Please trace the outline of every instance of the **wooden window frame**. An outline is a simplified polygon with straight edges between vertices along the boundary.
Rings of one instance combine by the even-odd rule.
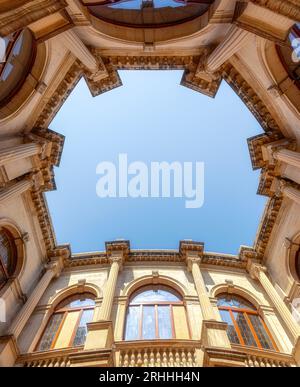
[[[135,303],[129,302],[127,306],[127,312],[130,307],[139,307],[138,337],[138,338],[131,341],[145,340],[162,340],[159,336],[158,308],[158,306],[170,306],[171,337],[170,339],[176,339],[175,325],[174,320],[173,306],[183,306],[185,311],[185,315],[187,324],[189,337],[190,337],[190,329],[187,317],[186,308],[183,300],[179,301],[147,301],[139,302]],[[144,306],[154,306],[155,310],[155,339],[144,339],[143,336]],[[143,289],[145,290],[152,290],[156,287],[160,288],[160,285],[146,285],[136,290],[133,294],[131,298],[134,298],[137,293]],[[173,294],[182,298],[182,296],[176,291],[166,285],[161,285],[161,288],[166,290]],[[123,338],[126,342],[126,334],[127,322],[128,314],[126,314],[126,320],[124,325],[124,329]]]
[[[259,339],[251,321],[249,315],[259,316],[258,317],[264,328],[272,344],[275,351],[278,351],[278,348],[270,332],[263,319],[262,319],[257,311],[245,308],[232,307],[226,306],[218,306],[218,309],[221,310],[229,311],[229,314],[235,329],[235,331],[242,346],[247,346],[244,340],[240,329],[234,316],[234,313],[241,313],[244,317],[256,344],[258,348],[264,350],[269,350],[264,348]]]
[[[67,347],[63,348],[71,348],[75,347],[73,343],[84,311],[89,310],[94,310],[96,306],[83,306],[79,307],[63,307],[56,309],[54,313],[50,317],[45,327],[35,348],[35,351],[39,351],[39,347],[44,335],[50,321],[54,315],[63,314],[63,317],[58,327],[51,344],[48,350],[41,350],[41,352],[49,351],[54,349],[58,339],[63,327],[68,314],[74,312],[79,312],[72,334]],[[68,300],[69,298],[63,301],[63,302]]]

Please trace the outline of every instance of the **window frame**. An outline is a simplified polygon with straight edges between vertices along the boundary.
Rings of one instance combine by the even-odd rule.
[[[254,348],[258,348],[262,350],[273,350],[278,351],[278,347],[271,334],[271,333],[266,324],[259,314],[255,307],[253,305],[253,309],[235,307],[233,306],[226,306],[218,305],[218,310],[223,310],[228,311],[234,327],[236,333],[240,343],[236,345],[240,345]],[[273,346],[273,349],[268,349],[263,346],[260,341],[253,325],[248,315],[253,315],[258,317],[270,340]],[[245,344],[241,331],[236,320],[234,316],[234,312],[237,313],[241,313],[244,317],[248,327],[253,337],[257,347],[254,347],[250,345]],[[223,297],[230,296],[245,302],[250,303],[242,297],[233,295],[222,294],[217,297],[219,300]]]
[[[12,36],[6,48],[5,56],[4,61],[0,65],[0,86],[1,82],[2,75],[5,70],[8,63],[10,63],[11,56],[15,46],[19,39],[22,34],[27,34],[30,38],[30,40],[28,39],[23,40],[22,45],[28,46],[26,52],[30,49],[30,53],[24,63],[24,58],[21,59],[17,57],[15,57],[19,59],[16,60],[15,67],[19,67],[19,71],[17,71],[19,77],[18,81],[15,85],[11,85],[8,89],[9,90],[3,94],[5,95],[0,95],[0,109],[7,105],[19,92],[25,84],[26,80],[31,73],[37,56],[37,44],[33,34],[29,28],[24,28],[11,34]],[[5,86],[6,80],[2,81]]]
[[[159,327],[158,310],[158,306],[170,306],[171,338],[166,340],[171,340],[176,338],[175,329],[173,306],[177,306],[179,305],[184,307],[188,330],[189,335],[190,337],[190,329],[187,317],[186,310],[182,295],[178,292],[172,288],[166,285],[160,284],[154,285],[145,285],[135,290],[131,296],[126,309],[126,315],[124,327],[123,338],[124,341],[136,341],[159,340],[164,340],[159,337]],[[160,289],[166,290],[170,293],[175,295],[181,299],[180,301],[141,301],[143,302],[132,303],[131,300],[137,296],[139,292],[144,291],[150,290],[154,290],[155,288]],[[155,314],[155,338],[151,339],[143,338],[143,324],[144,312],[143,310],[144,306],[154,306]],[[138,332],[138,338],[130,340],[126,339],[127,327],[128,311],[130,307],[140,307],[139,311]]]
[[[79,300],[83,298],[81,294],[79,295],[72,295],[66,298],[58,304],[54,311],[50,316],[45,327],[44,328],[41,334],[37,344],[34,351],[44,352],[54,350],[58,338],[61,332],[68,314],[74,312],[79,312],[72,334],[69,341],[68,346],[62,348],[60,349],[70,348],[74,348],[82,346],[80,345],[73,345],[78,328],[84,311],[89,310],[95,310],[95,305],[76,307],[72,307],[64,306],[60,307],[60,305],[65,304],[67,305],[73,301],[71,300]],[[53,316],[57,315],[62,313],[63,317],[56,331],[49,348],[44,350],[39,349],[41,343],[43,339],[45,333]],[[91,299],[95,300],[95,296],[91,293],[84,293],[85,297]]]
[[[3,282],[0,282],[0,290],[4,287],[9,280],[14,277],[16,271],[17,265],[17,261],[18,257],[17,248],[15,242],[15,238],[11,232],[6,228],[4,227],[0,227],[0,234],[1,232],[5,233],[9,243],[9,247],[11,256],[11,260],[13,261],[12,266],[12,273],[9,273],[9,268],[5,263],[0,253],[0,269],[3,274],[4,279]]]

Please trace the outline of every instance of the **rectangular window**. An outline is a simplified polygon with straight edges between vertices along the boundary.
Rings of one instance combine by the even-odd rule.
[[[126,324],[126,335],[125,340],[137,340],[141,337],[139,337],[139,332],[140,312],[140,306],[130,306],[128,309]]]
[[[55,336],[63,319],[64,313],[59,313],[61,314],[55,314],[51,317],[50,322],[49,322],[40,342],[38,348],[39,351],[45,351],[50,349]]]
[[[143,310],[142,333],[142,338],[145,339],[155,339],[156,337],[156,324],[155,311],[155,307],[153,306],[143,306]]]
[[[249,318],[256,334],[263,348],[272,350],[275,348],[274,347],[262,323],[259,316],[255,315],[249,315]]]
[[[244,341],[245,345],[257,347],[256,341],[255,340],[252,334],[249,326],[242,312],[233,312],[235,319],[240,331],[242,337]]]
[[[66,314],[66,315],[65,319],[54,346],[55,349],[64,348],[71,346],[72,346],[72,337],[74,333],[80,314],[80,311],[71,311]]]
[[[159,337],[161,339],[171,339],[172,337],[171,317],[170,314],[171,313],[170,306],[163,306],[159,305],[158,308],[158,317]]]
[[[234,326],[234,324],[230,315],[230,312],[227,310],[220,310],[220,314],[223,322],[227,323],[228,325],[227,331],[230,342],[236,344],[240,344],[240,342]]]
[[[87,328],[86,324],[92,321],[94,310],[84,310],[82,314],[74,339],[73,344],[73,346],[79,346],[84,345],[86,338],[87,332]]]

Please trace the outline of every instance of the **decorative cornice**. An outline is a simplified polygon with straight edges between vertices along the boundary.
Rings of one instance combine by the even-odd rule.
[[[40,0],[36,1],[28,1],[24,2],[21,6],[17,7],[12,4],[11,9],[4,12],[0,13],[0,36],[4,37],[16,31],[21,29],[38,20],[62,10],[67,7],[67,2],[64,0]]]
[[[186,257],[188,253],[193,252],[191,253],[196,253],[199,257],[203,255],[204,247],[204,243],[202,242],[197,242],[190,240],[181,240],[179,246],[179,252],[182,256]]]
[[[298,0],[251,0],[251,2],[259,6],[261,6],[270,10],[278,14],[280,14],[298,22],[300,21],[300,5]]]
[[[31,197],[36,210],[37,216],[45,245],[46,251],[48,252],[53,250],[56,246],[56,241],[50,216],[44,193],[39,190],[31,190]]]
[[[46,105],[43,109],[36,121],[33,127],[41,128],[45,128],[54,118],[56,114],[61,107],[64,103],[79,81],[83,73],[83,67],[77,60],[71,67],[67,73],[65,77],[54,92]]]
[[[278,125],[265,104],[254,90],[245,80],[235,67],[228,62],[222,67],[222,76],[233,89],[242,100],[258,121],[262,127],[268,135],[275,132],[280,136],[281,131]]]
[[[273,229],[279,212],[282,204],[283,198],[275,196],[270,198],[268,203],[262,220],[260,226],[257,236],[257,239],[254,248],[257,254],[257,258],[261,260],[264,256],[265,251]]]
[[[122,83],[118,73],[111,63],[109,58],[102,58],[97,50],[92,50],[92,52],[97,59],[101,70],[108,74],[106,77],[99,80],[95,79],[94,75],[87,72],[84,73],[84,77],[91,93],[93,97],[98,96],[115,88],[122,86]]]
[[[264,158],[263,155],[263,146],[279,140],[284,138],[281,132],[276,131],[274,132],[269,132],[257,135],[257,136],[252,137],[247,140],[250,155],[253,169],[255,170],[260,169],[266,167],[268,163],[267,162]]]
[[[252,259],[256,258],[256,252],[250,247],[242,246],[238,255],[222,254],[203,252],[200,263],[209,265],[245,269],[248,259]],[[141,262],[150,263],[157,262],[178,263],[185,264],[185,258],[183,254],[175,250],[130,250],[126,258],[127,263]],[[75,254],[65,260],[65,267],[70,267],[68,268],[90,265],[102,265],[106,266],[110,263],[111,252],[91,252],[93,253]],[[118,252],[120,248],[116,246]]]

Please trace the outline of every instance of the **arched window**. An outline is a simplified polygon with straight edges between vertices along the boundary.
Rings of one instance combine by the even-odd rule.
[[[184,306],[181,295],[169,287],[159,285],[152,285],[141,288],[132,295],[127,312],[125,336],[125,340],[144,340],[161,339],[184,338],[188,338],[189,335]],[[184,337],[181,336],[179,332],[183,333]]]
[[[37,347],[37,351],[44,351],[54,349],[78,346],[84,345],[87,333],[87,323],[91,322],[93,318],[94,308],[95,304],[93,295],[89,293],[71,296],[60,303],[55,310],[49,321]]]
[[[4,52],[4,56],[0,58],[0,106],[3,106],[19,89],[23,84],[31,68],[35,55],[35,48],[32,34],[29,29],[25,29],[17,32],[3,38],[0,43],[1,44],[0,53]]]
[[[277,51],[282,63],[290,77],[293,79],[300,89],[300,23],[296,23],[292,28],[289,35],[288,40],[288,45],[277,46]]]
[[[13,236],[10,231],[5,228],[0,228],[0,288],[4,286],[4,285],[15,273],[17,262],[17,250],[15,242],[15,238]]]
[[[235,344],[257,347],[263,349],[277,350],[276,345],[270,334],[264,322],[260,317],[255,307],[250,303],[242,298],[241,297],[227,294],[223,294],[218,297],[218,306],[222,320],[228,324],[228,335],[231,342]]]

